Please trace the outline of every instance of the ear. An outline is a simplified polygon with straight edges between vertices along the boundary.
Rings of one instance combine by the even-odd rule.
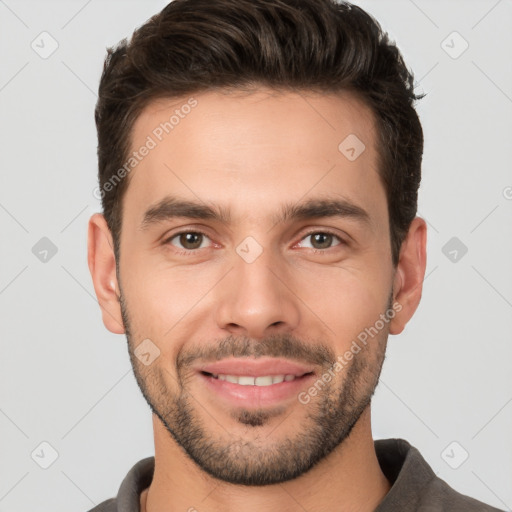
[[[427,229],[425,221],[421,217],[416,217],[412,222],[409,228],[408,233],[401,247],[399,261],[396,270],[394,279],[393,292],[396,315],[390,322],[390,334],[398,334],[402,332],[418,307],[421,297],[426,265],[426,251]]]
[[[119,290],[116,273],[116,265],[113,247],[113,242],[110,230],[103,215],[99,213],[95,213],[89,220],[88,231],[88,265],[92,278],[96,295],[101,309],[103,322],[106,328],[113,333],[118,334],[125,334],[125,329],[123,324],[119,299],[117,290]]]

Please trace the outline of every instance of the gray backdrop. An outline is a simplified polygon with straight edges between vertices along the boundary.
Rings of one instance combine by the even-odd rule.
[[[42,1],[0,0],[0,56],[1,160],[0,215],[2,243],[0,274],[1,342],[0,373],[0,512],[86,510],[116,493],[123,477],[136,461],[154,453],[150,412],[132,375],[124,336],[112,335],[103,326],[86,260],[87,220],[101,207],[92,192],[96,185],[96,137],[93,116],[97,86],[106,47],[115,43],[165,5],[165,0],[139,1]],[[419,212],[429,223],[428,264],[422,304],[403,334],[390,337],[388,354],[373,405],[374,438],[403,437],[419,449],[437,474],[459,491],[510,511],[512,506],[512,264],[512,2],[504,0],[457,1],[375,0],[356,2],[375,16],[398,44],[415,74],[418,90],[429,93],[418,106],[426,137]]]

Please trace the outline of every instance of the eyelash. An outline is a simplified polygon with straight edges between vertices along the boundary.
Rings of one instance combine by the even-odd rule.
[[[309,248],[315,255],[320,253],[325,254],[329,249],[333,249],[339,245],[347,245],[346,241],[337,234],[329,230],[320,230],[312,230],[304,234],[300,241],[314,234],[319,234],[330,235],[339,240],[340,244],[330,247],[326,249],[321,249]],[[210,237],[204,232],[200,230],[184,230],[174,234],[166,239],[163,243],[164,246],[171,245],[170,241],[179,236],[183,234],[198,234],[208,238]],[[182,256],[191,256],[198,252],[199,249],[189,250],[175,250],[176,254]]]

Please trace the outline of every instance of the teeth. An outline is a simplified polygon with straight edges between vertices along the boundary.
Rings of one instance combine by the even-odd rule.
[[[267,386],[285,381],[289,382],[295,379],[295,375],[287,374],[289,375],[275,375],[252,377],[254,376],[239,376],[220,374],[211,374],[214,378],[241,385],[246,385]]]

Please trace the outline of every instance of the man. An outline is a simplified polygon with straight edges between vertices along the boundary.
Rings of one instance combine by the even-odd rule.
[[[426,264],[426,223],[416,215],[423,146],[422,128],[414,108],[413,80],[398,50],[371,17],[358,7],[326,0],[176,0],[108,53],[100,85],[96,116],[98,135],[99,176],[103,213],[90,218],[88,261],[106,328],[127,336],[131,361],[138,384],[153,413],[155,455],[138,462],[126,476],[116,497],[92,509],[97,512],[242,511],[487,511],[498,510],[457,492],[436,476],[416,448],[403,439],[372,440],[370,402],[379,379],[389,334],[400,334],[419,304]]]

